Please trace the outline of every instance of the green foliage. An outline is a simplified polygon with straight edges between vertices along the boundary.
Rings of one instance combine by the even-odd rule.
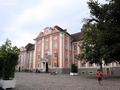
[[[71,64],[71,72],[73,73],[77,73],[78,72],[78,68],[75,64]]]
[[[120,54],[120,5],[120,0],[105,0],[108,2],[104,4],[100,4],[98,1],[94,0],[89,0],[87,3],[90,10],[90,13],[92,18],[90,19],[85,19],[87,24],[83,25],[82,33],[83,31],[83,44],[80,48],[82,49],[84,53],[83,54],[78,56],[79,58],[83,58],[87,61],[89,61],[93,63],[98,63],[102,64],[101,60],[104,59],[106,64],[116,60],[120,61],[119,52]],[[96,22],[93,25],[89,23],[93,22],[94,21]]]
[[[4,56],[1,52],[0,55],[0,80],[3,76],[3,70],[4,60]]]
[[[104,45],[102,36],[105,34],[97,28],[97,24],[95,22],[94,24],[90,24],[89,27],[90,28],[85,28],[85,24],[83,27],[85,29],[82,29],[83,36],[82,39],[83,41],[81,46],[80,47],[82,51],[83,49],[83,53],[79,54],[78,57],[78,59],[79,57],[81,61],[83,58],[86,62],[95,63],[99,63],[99,65],[102,61],[102,57],[103,59],[105,52],[104,54],[105,49]]]
[[[8,80],[14,78],[15,70],[15,66],[16,66],[18,62],[18,58],[19,50],[16,46],[12,47],[11,45],[12,45],[10,40],[7,39],[5,43],[6,44],[3,44],[0,48],[0,75],[3,79]]]
[[[6,55],[4,65],[4,75],[3,79],[7,80],[13,78],[14,78],[15,66],[16,66],[18,62],[17,63],[18,58],[18,54],[14,52],[7,52]]]
[[[97,23],[98,27],[98,29],[104,32],[104,36],[101,38],[103,38],[103,42],[106,48],[105,54],[106,53],[104,56],[104,59],[106,60],[106,64],[107,62],[111,62],[117,60],[119,60],[120,62],[119,52],[120,54],[120,47],[119,49],[120,45],[120,5],[119,7],[120,3],[120,0],[106,0],[109,2],[106,4],[99,4],[96,0],[96,2],[92,0],[90,0],[88,3],[88,7],[89,5],[91,15],[97,19],[98,21],[99,19],[99,23]],[[110,60],[107,60],[108,59]]]

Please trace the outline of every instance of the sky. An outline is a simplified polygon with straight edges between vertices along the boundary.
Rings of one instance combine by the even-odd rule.
[[[7,38],[12,41],[12,46],[17,46],[19,49],[21,46],[25,46],[29,43],[35,43],[34,39],[38,36],[40,32],[43,32],[46,27],[53,27],[56,25],[60,26],[61,28],[66,29],[68,33],[73,34],[81,31],[82,25],[85,24],[81,21],[83,21],[83,18],[89,18],[90,16],[90,11],[86,2],[89,0],[0,0],[0,47],[5,42]],[[104,0],[97,0],[101,3],[103,3],[106,1]]]

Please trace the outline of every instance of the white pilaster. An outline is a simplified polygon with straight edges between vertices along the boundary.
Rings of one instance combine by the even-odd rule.
[[[86,62],[86,68],[88,68],[88,62]]]
[[[50,36],[50,50],[49,55],[51,55],[51,59],[50,57],[51,62],[51,66],[49,67],[52,67],[52,36]]]
[[[65,40],[64,35],[63,33],[63,38],[62,39],[63,43],[63,47],[62,50],[63,48],[62,54],[63,52],[63,60],[62,58],[63,64],[62,66],[64,69],[65,65],[65,42],[64,38]]]
[[[77,51],[78,49],[78,54],[80,54],[80,50],[77,42],[77,47],[78,47]],[[78,68],[80,68],[80,61],[78,61]]]
[[[60,33],[60,68],[62,68],[62,64],[63,54],[62,56],[63,48],[63,41],[62,43],[63,40],[62,33]]]
[[[52,53],[52,36],[50,36],[50,50]]]
[[[93,67],[96,68],[96,64],[94,63],[93,62]]]
[[[44,58],[44,45],[45,47],[44,42],[44,38],[42,38],[42,52],[41,56],[42,54],[41,58]]]
[[[30,63],[29,68],[30,70],[31,68],[31,61],[32,51],[30,51],[30,58],[29,65]]]
[[[70,44],[69,37],[68,39],[68,67],[70,67],[70,57],[69,59],[70,55],[69,57],[70,53],[69,54],[70,51],[70,46],[69,48]]]
[[[36,61],[36,40],[35,43],[33,54],[34,54],[33,57],[33,69],[37,68],[35,67]]]

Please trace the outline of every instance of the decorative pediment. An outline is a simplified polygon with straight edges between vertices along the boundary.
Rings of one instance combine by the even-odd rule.
[[[50,28],[52,27],[47,27],[44,29],[44,33],[45,35],[50,33],[52,29]]]

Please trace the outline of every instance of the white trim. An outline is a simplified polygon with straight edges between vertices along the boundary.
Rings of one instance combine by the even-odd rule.
[[[35,48],[33,52],[34,53],[33,60],[33,70],[35,68],[36,60],[36,44],[37,42],[35,40]]]
[[[70,67],[70,60],[69,55],[70,49],[69,51],[70,47],[69,49],[70,44],[69,39],[68,37],[68,67]]]
[[[64,49],[63,54],[63,60],[62,58],[63,63],[62,68],[64,68],[65,64],[64,65],[65,61],[65,51],[64,46],[65,48],[65,42],[64,37],[65,37],[63,33],[63,39],[62,37],[63,43],[63,51]]]
[[[60,60],[60,68],[62,68],[62,54],[63,47],[62,43],[63,45],[62,39],[63,41],[62,33],[60,33],[60,58],[59,56]]]
[[[41,58],[44,58],[44,38],[42,38],[42,51]]]
[[[50,58],[51,62],[51,66],[52,68],[52,36],[50,36],[50,50],[49,55],[51,55]]]

